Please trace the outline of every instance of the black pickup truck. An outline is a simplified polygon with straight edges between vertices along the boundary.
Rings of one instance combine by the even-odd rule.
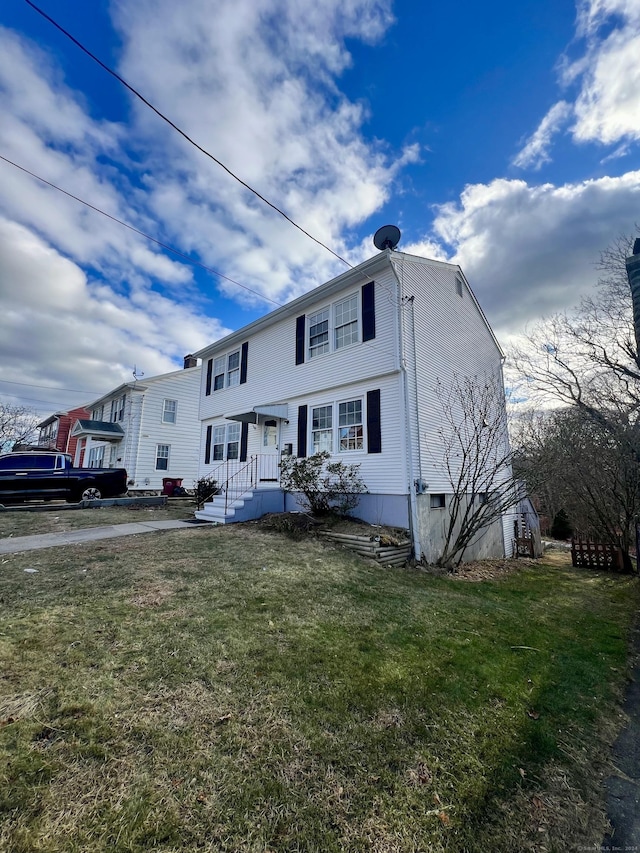
[[[120,496],[127,492],[127,473],[125,469],[86,468],[73,468],[71,457],[67,454],[55,452],[32,451],[11,453],[0,455],[0,503],[6,504],[31,499],[58,500],[62,499],[71,502]]]

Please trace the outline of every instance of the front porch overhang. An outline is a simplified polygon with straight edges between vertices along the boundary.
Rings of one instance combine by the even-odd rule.
[[[268,404],[254,407],[249,411],[233,414],[224,415],[226,419],[246,423],[257,424],[259,416],[284,420],[288,420],[288,405],[286,404]]]
[[[121,440],[125,435],[124,431],[120,425],[115,423],[102,421],[90,420],[77,420],[73,428],[71,435],[75,437],[89,437],[98,441],[117,442]]]

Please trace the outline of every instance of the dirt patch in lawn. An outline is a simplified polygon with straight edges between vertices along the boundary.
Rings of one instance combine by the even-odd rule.
[[[379,537],[381,544],[388,545],[400,545],[410,541],[409,530],[381,525],[373,525],[359,519],[329,516],[319,518],[303,512],[291,512],[289,513],[276,513],[265,515],[257,523],[262,529],[273,530],[298,537],[310,534],[316,534],[320,531],[324,530],[356,536],[370,536],[374,538]]]

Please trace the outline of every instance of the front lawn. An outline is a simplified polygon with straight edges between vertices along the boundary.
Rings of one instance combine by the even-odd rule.
[[[632,578],[577,571],[563,563],[542,562],[494,580],[477,582],[434,577],[414,570],[388,570],[313,538],[294,541],[254,524],[187,530],[9,556],[0,565],[0,847],[13,853],[103,851],[361,851],[365,853],[568,851],[600,844],[605,827],[600,779],[618,716],[613,704],[624,682],[628,630],[638,606],[638,583]]]
[[[195,502],[189,500],[179,503],[170,503],[164,506],[146,506],[142,504],[107,506],[91,508],[71,509],[62,504],[58,507],[52,504],[44,511],[0,510],[0,538],[4,538],[48,533],[65,532],[82,528],[105,526],[150,520],[186,519],[194,517]]]

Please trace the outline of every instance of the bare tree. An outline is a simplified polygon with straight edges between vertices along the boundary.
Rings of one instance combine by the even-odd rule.
[[[602,273],[596,293],[570,312],[549,318],[529,332],[521,345],[510,350],[510,359],[526,396],[546,408],[561,409],[549,415],[544,445],[548,483],[552,483],[574,525],[583,532],[619,543],[626,553],[632,541],[632,527],[640,507],[637,484],[640,477],[640,356],[633,319],[633,305],[624,261],[632,252],[633,236],[619,236],[601,255],[597,268]],[[564,482],[560,487],[557,471],[563,471]]]
[[[459,565],[468,547],[486,533],[491,525],[501,520],[505,512],[519,501],[520,496],[511,466],[511,454],[508,437],[504,387],[500,378],[492,376],[456,377],[450,385],[439,384],[436,390],[442,409],[442,424],[439,431],[443,453],[441,462],[451,489],[449,512],[445,526],[444,547],[438,563],[444,566]]]
[[[9,404],[0,402],[0,453],[9,451],[17,444],[27,444],[35,440],[38,418],[32,409],[22,406]]]
[[[509,360],[527,396],[532,396],[542,403],[556,405],[575,406],[602,423],[607,411],[614,412],[616,419],[620,413],[640,410],[640,362],[633,322],[632,300],[626,273],[625,258],[631,254],[634,237],[621,236],[602,252],[597,267],[604,275],[599,280],[596,295],[582,300],[579,306],[569,313],[555,315],[538,324],[524,336],[521,345],[512,347]]]
[[[514,454],[514,472],[527,482],[528,489],[541,498],[544,509],[552,518],[563,509],[579,535],[619,544],[626,555],[635,538],[634,522],[640,509],[640,485],[637,462],[640,451],[640,434],[637,425],[616,419],[614,413],[605,413],[605,423],[594,419],[576,406],[548,412],[540,416],[516,439],[518,447]]]

